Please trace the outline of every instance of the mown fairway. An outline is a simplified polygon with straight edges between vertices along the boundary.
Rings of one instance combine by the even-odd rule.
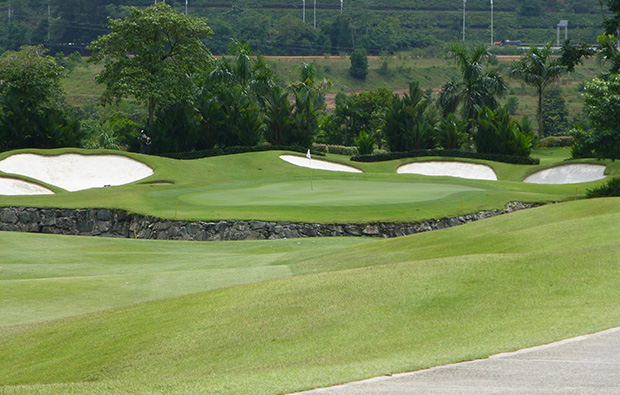
[[[0,330],[0,383],[3,393],[241,393],[274,394],[480,357],[617,326],[619,322],[620,245],[616,236],[620,212],[618,198],[565,203],[528,210],[455,228],[391,240],[347,239],[314,239],[255,242],[198,243],[113,240],[1,233],[2,251],[11,251],[0,267],[0,291],[2,326]]]
[[[455,228],[396,239],[326,238],[244,242],[179,242],[0,233],[0,388],[2,393],[173,393],[276,394],[471,359],[609,328],[619,324],[620,245],[616,236],[620,212],[619,199],[573,200],[604,181],[575,185],[533,185],[520,182],[529,173],[563,162],[566,149],[540,150],[541,166],[517,166],[490,162],[500,181],[483,181],[395,174],[398,166],[411,160],[376,163],[352,163],[344,156],[328,155],[327,159],[359,167],[364,174],[337,173],[297,167],[281,160],[277,151],[183,161],[129,154],[153,167],[154,175],[134,184],[69,193],[54,187],[56,196],[0,197],[1,205],[57,207],[111,207],[168,218],[211,220],[237,218],[315,222],[345,222],[400,221],[443,217],[502,207],[507,201],[566,202],[502,216]],[[618,163],[608,163],[608,174],[618,174]],[[60,154],[70,150],[54,150],[47,154]]]

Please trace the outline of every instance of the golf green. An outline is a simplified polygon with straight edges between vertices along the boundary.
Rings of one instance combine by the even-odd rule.
[[[215,206],[263,206],[302,205],[341,206],[371,205],[375,202],[380,205],[410,203],[437,200],[456,193],[482,191],[482,189],[461,185],[432,183],[358,180],[328,180],[323,179],[313,181],[311,186],[310,181],[296,181],[272,183],[223,189],[209,189],[179,196],[180,201],[194,205]]]

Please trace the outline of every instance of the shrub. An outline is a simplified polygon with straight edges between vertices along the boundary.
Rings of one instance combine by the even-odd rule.
[[[616,177],[609,180],[604,184],[591,190],[587,190],[586,196],[589,198],[602,197],[609,197],[620,196],[620,177]]]
[[[364,131],[361,131],[358,137],[355,138],[355,142],[357,146],[357,149],[360,155],[372,154],[374,149],[374,138],[370,135]]]
[[[367,54],[365,49],[356,49],[352,54],[350,58],[351,66],[349,70],[351,76],[357,79],[365,80],[368,72],[368,61]]]
[[[339,145],[314,144],[313,144],[312,148],[318,152],[325,153],[330,153],[340,155],[352,156],[357,154],[357,148],[355,147]]]
[[[513,120],[508,112],[507,107],[499,108],[494,111],[487,107],[483,107],[479,109],[479,118],[474,121],[476,126],[476,131],[473,136],[476,147],[478,152],[529,157],[535,138],[535,136],[528,118],[524,117],[520,123]]]
[[[406,158],[412,158],[432,156],[460,158],[467,158],[500,162],[513,164],[534,165],[538,165],[541,161],[537,158],[497,154],[490,154],[470,152],[455,150],[431,149],[427,150],[418,150],[406,152],[384,152],[371,155],[358,155],[351,157],[351,161],[366,162],[376,162],[387,161]]]
[[[574,138],[570,136],[551,136],[543,138],[539,141],[538,145],[540,148],[559,147],[568,147],[572,146],[575,142]]]
[[[595,157],[594,150],[594,145],[591,134],[587,132],[581,128],[575,128],[569,132],[574,141],[574,144],[571,149],[571,157],[576,159],[581,158]]]
[[[180,159],[185,160],[227,155],[254,152],[259,152],[275,150],[299,152],[300,153],[307,153],[307,149],[298,145],[291,146],[269,145],[259,145],[254,147],[244,146],[239,146],[221,147],[205,150],[195,151],[179,152],[160,154],[160,156],[176,159]],[[311,153],[314,156],[325,156],[324,153],[312,150]]]
[[[435,128],[435,138],[437,145],[446,149],[459,149],[466,140],[468,135],[465,133],[466,121],[459,121],[454,113],[450,113],[443,119],[440,122]]]

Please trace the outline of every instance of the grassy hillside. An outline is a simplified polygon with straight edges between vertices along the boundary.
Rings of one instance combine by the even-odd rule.
[[[442,231],[389,240],[293,240],[276,242],[168,243],[127,240],[79,239],[21,234],[0,234],[0,243],[18,252],[14,261],[0,265],[2,320],[11,311],[12,321],[0,323],[0,384],[4,394],[53,393],[170,393],[275,394],[480,357],[617,326],[620,321],[618,243],[615,230],[620,217],[618,199],[571,202],[529,210]],[[84,261],[64,262],[69,250],[89,249]],[[47,308],[57,299],[62,310],[53,322]],[[199,293],[198,281],[183,281],[193,275],[208,288],[221,288]],[[44,264],[38,252],[25,253],[40,244],[47,252]],[[228,270],[236,271],[237,285],[226,282]],[[272,273],[257,277],[256,269],[271,267]],[[178,291],[177,298],[166,292],[168,286]],[[133,256],[147,256],[144,262],[129,257]],[[31,288],[32,292],[19,292],[17,288]],[[58,287],[44,286],[55,281]],[[30,324],[10,326],[21,321]]]

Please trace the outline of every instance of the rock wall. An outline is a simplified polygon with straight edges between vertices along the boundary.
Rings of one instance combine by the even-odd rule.
[[[244,221],[194,222],[174,221],[128,213],[121,210],[97,209],[51,209],[12,207],[0,208],[0,231],[13,231],[55,234],[169,240],[217,241],[222,240],[259,240],[310,237],[325,237],[348,236],[388,238],[447,228],[482,219],[531,207],[536,205],[515,202],[507,204],[504,210],[483,211],[476,214],[410,223],[326,224],[316,224],[285,222]]]

